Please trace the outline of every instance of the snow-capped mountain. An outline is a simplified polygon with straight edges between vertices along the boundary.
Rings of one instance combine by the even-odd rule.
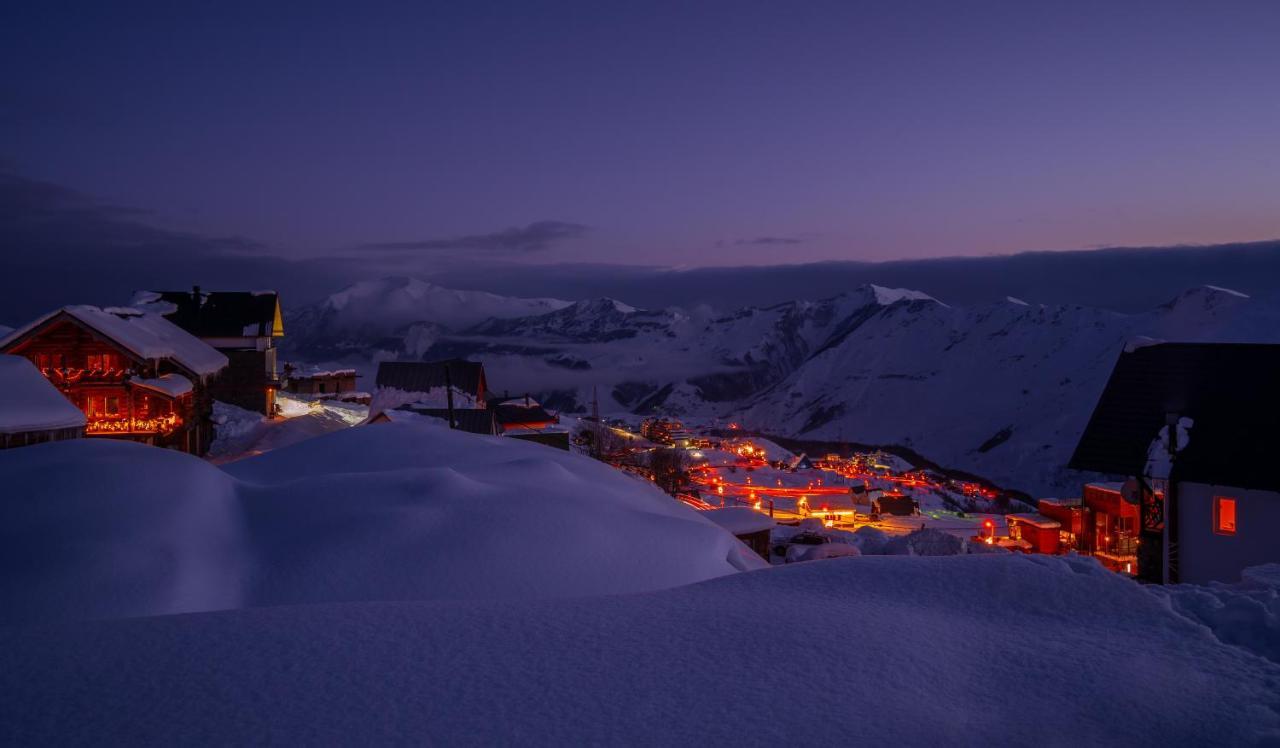
[[[1125,343],[1138,337],[1183,341],[1280,342],[1280,308],[1214,286],[1194,289],[1147,313],[1125,314],[1079,306],[1045,306],[1011,298],[981,307],[955,308],[918,292],[866,285],[829,299],[744,308],[722,315],[704,311],[639,309],[609,298],[578,301],[503,299],[464,311],[438,308],[453,292],[420,282],[406,282],[405,287],[433,291],[383,294],[344,292],[301,316],[308,334],[340,332],[338,349],[348,364],[388,357],[428,360],[458,356],[484,361],[494,389],[534,393],[550,407],[583,413],[596,393],[605,413],[666,413],[706,422],[735,420],[764,433],[816,440],[906,446],[940,464],[981,474],[1005,485],[1037,493],[1073,490],[1079,478],[1063,468]],[[535,314],[517,314],[521,304],[552,307]],[[488,319],[461,324],[493,310]],[[415,307],[414,298],[432,300]]]
[[[539,315],[568,306],[570,302],[547,298],[519,298],[502,296],[486,292],[447,289],[416,278],[392,277],[359,282],[333,294],[321,302],[289,314],[288,341],[291,350],[316,357],[319,352],[357,352],[370,346],[382,346],[387,338],[413,338],[412,345],[424,350],[423,336],[435,337],[447,331],[462,329],[486,320]]]

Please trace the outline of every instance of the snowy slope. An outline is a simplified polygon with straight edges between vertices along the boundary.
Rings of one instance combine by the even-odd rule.
[[[703,423],[737,421],[751,429],[780,436],[907,446],[940,465],[978,473],[1012,488],[1046,494],[1077,490],[1081,478],[1062,469],[1124,344],[1138,337],[1183,341],[1280,342],[1280,306],[1217,287],[1194,288],[1156,309],[1136,315],[1071,305],[1049,306],[1013,299],[979,307],[955,308],[916,291],[863,286],[829,299],[743,308],[727,314],[676,309],[643,310],[607,298],[581,301],[544,314],[483,321],[460,332],[429,323],[413,326],[396,337],[351,339],[346,360],[372,373],[372,360],[389,357],[415,360],[466,357],[485,362],[491,388],[516,394],[530,391],[551,408],[585,413],[596,391],[606,414],[666,413]]]
[[[220,468],[191,456],[127,442],[78,440],[0,451],[0,597],[0,624],[146,615],[307,602],[432,599],[523,599],[649,591],[703,580],[766,564],[724,530],[648,485],[592,460],[519,440],[476,436],[433,425],[380,424],[344,429]]]
[[[1212,630],[1176,613],[1160,595],[1085,560],[1004,555],[941,558],[867,557],[801,563],[648,594],[552,601],[372,603],[298,606],[0,631],[0,694],[6,713],[0,739],[9,744],[256,744],[266,740],[291,744],[776,745],[1041,745],[1045,746],[1254,745],[1280,737],[1280,666],[1216,639]]]
[[[1149,313],[1124,315],[1086,307],[1030,305],[1013,300],[978,308],[954,309],[939,305],[891,306],[869,318],[837,343],[815,354],[781,383],[756,398],[741,415],[744,424],[775,433],[818,439],[905,445],[941,464],[970,470],[1014,488],[1046,493],[1077,489],[1081,478],[1063,469],[1125,343],[1140,336],[1177,341],[1280,342],[1280,318],[1273,307],[1255,302],[1234,292],[1206,287],[1193,290]]]

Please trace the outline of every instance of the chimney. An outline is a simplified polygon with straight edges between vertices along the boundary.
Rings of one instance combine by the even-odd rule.
[[[192,298],[196,306],[199,307],[201,303],[201,291],[199,286],[195,285],[193,288]]]

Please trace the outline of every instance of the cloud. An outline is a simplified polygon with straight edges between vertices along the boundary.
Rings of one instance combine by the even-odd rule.
[[[531,223],[523,227],[514,227],[491,233],[456,237],[408,241],[374,243],[363,245],[364,249],[391,251],[420,251],[459,250],[485,252],[520,253],[541,252],[560,242],[577,238],[588,232],[590,227],[579,224],[560,221],[546,220]]]
[[[722,240],[716,242],[716,246],[759,246],[782,245],[796,245],[804,243],[806,239],[796,237],[776,236],[762,236],[760,237],[733,240],[729,241]]]
[[[1258,297],[1280,297],[1280,240],[1210,246],[1103,249],[1088,251],[1032,252],[1002,256],[945,258],[886,262],[833,262],[683,269],[595,264],[555,264],[523,266],[518,273],[494,272],[494,267],[448,269],[434,275],[437,283],[507,294],[540,295],[571,299],[610,296],[640,307],[693,306],[704,302],[724,311],[745,306],[766,306],[791,300],[828,298],[866,283],[920,290],[948,303],[965,306],[995,302],[1011,295],[1033,303],[1076,304],[1132,312],[1151,309],[1191,287],[1209,284],[1231,288]]]
[[[104,305],[126,303],[135,290],[160,287],[183,288],[198,284],[208,288],[247,289],[276,288],[296,302],[340,285],[352,266],[341,263],[305,263],[274,256],[260,243],[240,237],[209,237],[157,227],[148,223],[149,211],[104,203],[61,185],[26,177],[0,162],[0,259],[6,272],[0,273],[0,324],[15,325],[61,305],[80,303]]]

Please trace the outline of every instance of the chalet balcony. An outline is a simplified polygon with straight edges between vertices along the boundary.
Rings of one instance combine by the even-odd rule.
[[[86,426],[85,435],[166,435],[172,433],[181,424],[181,420],[175,413],[151,418],[127,418],[91,417]]]

